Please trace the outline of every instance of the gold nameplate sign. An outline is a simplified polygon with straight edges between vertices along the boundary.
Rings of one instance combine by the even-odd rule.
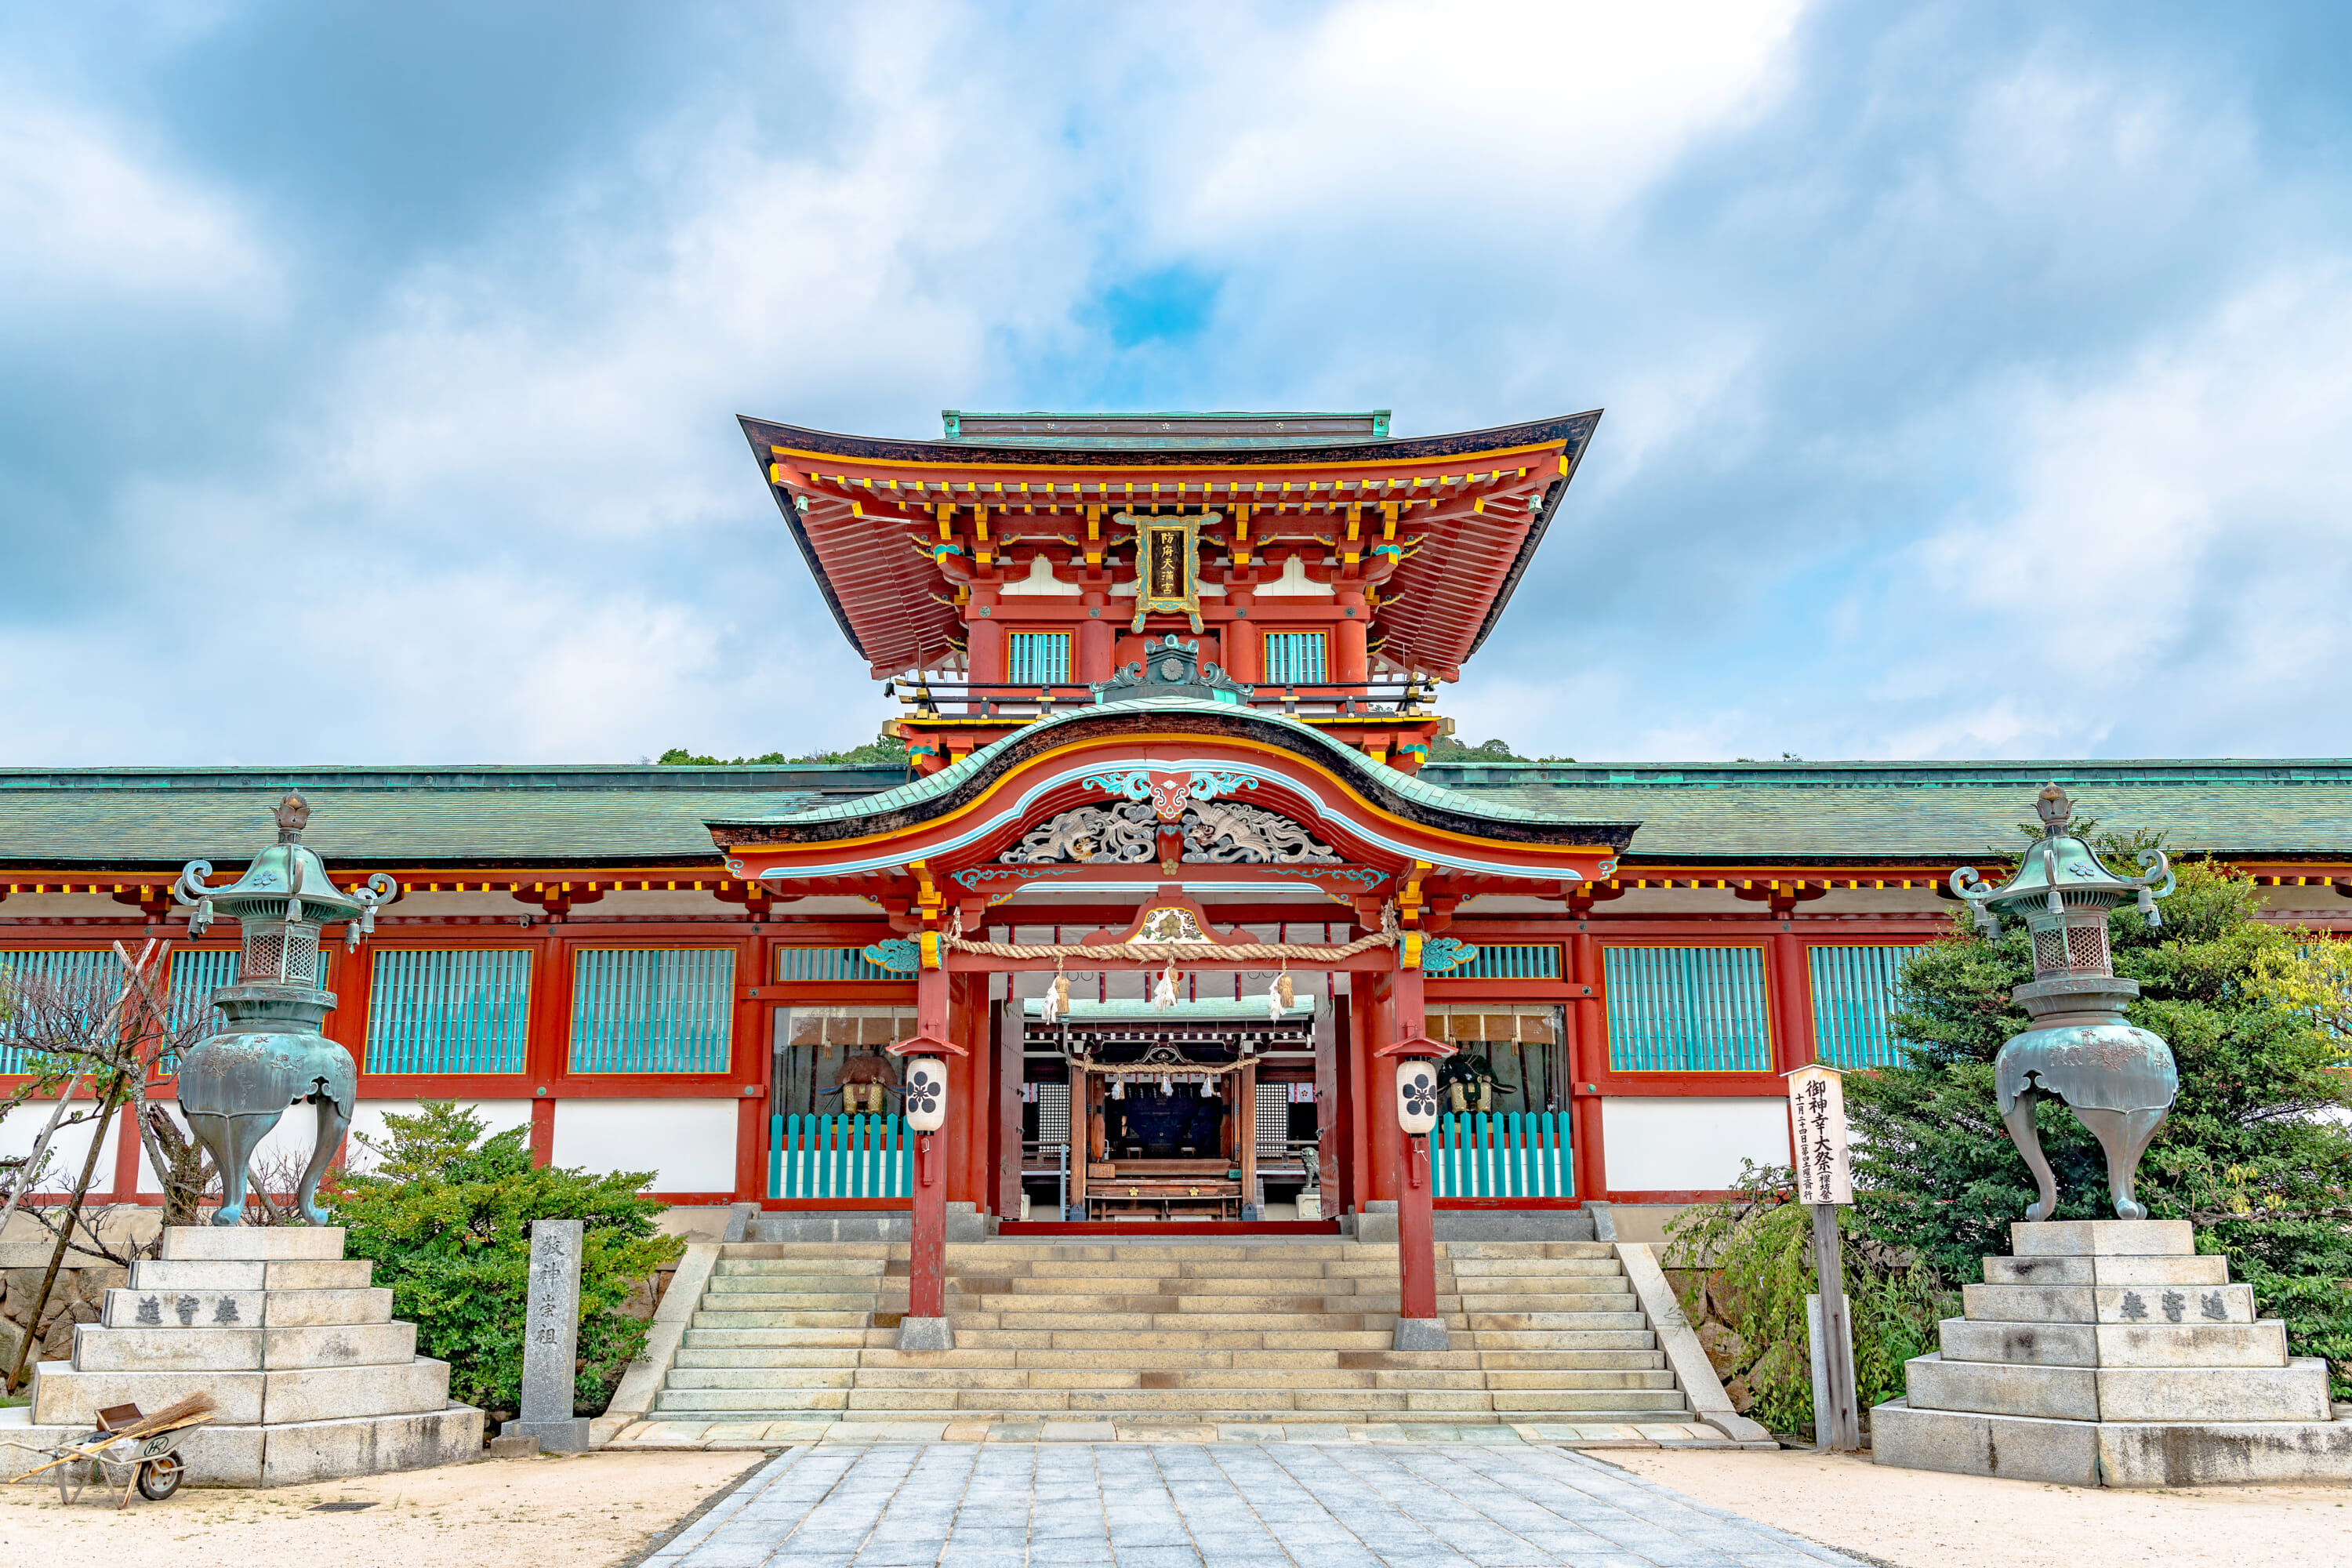
[[[1222,521],[1222,514],[1207,513],[1193,516],[1166,517],[1118,514],[1115,521],[1136,528],[1139,549],[1138,560],[1137,606],[1130,630],[1143,631],[1147,616],[1153,614],[1185,614],[1192,632],[1202,631],[1199,583],[1199,533],[1202,529]]]

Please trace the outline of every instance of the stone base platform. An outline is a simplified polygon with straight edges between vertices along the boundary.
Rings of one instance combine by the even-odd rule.
[[[2231,1484],[2352,1481],[2352,1413],[2328,1421],[2263,1422],[2104,1423],[1912,1408],[1901,1399],[1873,1409],[1873,1453],[1877,1463],[1897,1467],[2087,1487],[2161,1488]]]
[[[188,1430],[180,1447],[191,1486],[250,1488],[284,1486],[357,1475],[425,1468],[478,1459],[482,1450],[484,1414],[473,1406],[452,1405],[434,1413],[240,1426],[208,1425]],[[37,1449],[87,1437],[90,1426],[34,1426],[26,1406],[0,1410],[0,1482],[7,1482],[47,1461]]]
[[[178,1226],[163,1232],[160,1258],[134,1263],[128,1287],[109,1290],[99,1321],[77,1327],[71,1360],[37,1365],[28,1408],[0,1412],[0,1442],[45,1447],[90,1432],[100,1408],[132,1403],[150,1415],[190,1394],[207,1394],[218,1407],[210,1422],[187,1431],[181,1450],[194,1485],[264,1487],[435,1466],[480,1458],[485,1413],[448,1400],[448,1364],[415,1354],[415,1326],[390,1320],[391,1291],[370,1285],[371,1263],[342,1258],[343,1231],[331,1227]],[[0,1480],[43,1461],[22,1448],[0,1448]]]
[[[2190,1225],[2179,1221],[2023,1223],[2011,1227],[2015,1257],[1985,1258],[1986,1283],[1965,1288],[1966,1316],[1941,1324],[1940,1351],[1906,1363],[1906,1395],[1872,1411],[1873,1453],[1878,1464],[2082,1486],[2147,1487],[2352,1479],[2352,1407],[2330,1407],[2326,1363],[2289,1357],[2283,1323],[2257,1319],[2251,1288],[2228,1283],[2226,1258],[2196,1253]]]

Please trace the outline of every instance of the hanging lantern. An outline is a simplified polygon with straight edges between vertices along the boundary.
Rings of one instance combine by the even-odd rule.
[[[1396,1071],[1399,1125],[1407,1136],[1425,1135],[1433,1131],[1437,1116],[1436,1069],[1427,1059],[1409,1058],[1399,1063]]]
[[[944,1124],[948,1094],[946,1064],[939,1058],[919,1057],[908,1059],[906,1068],[904,1112],[908,1127],[915,1132],[938,1132]]]

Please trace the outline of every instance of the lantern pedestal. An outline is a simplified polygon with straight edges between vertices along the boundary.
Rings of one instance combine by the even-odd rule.
[[[415,1353],[415,1328],[390,1318],[392,1291],[370,1286],[371,1262],[343,1259],[341,1227],[173,1227],[163,1233],[160,1259],[134,1262],[129,1286],[108,1290],[100,1321],[76,1329],[72,1360],[37,1367],[29,1411],[21,1412],[33,1428],[92,1429],[99,1409],[131,1403],[151,1415],[192,1394],[209,1394],[218,1404],[211,1422],[186,1431],[181,1447],[194,1486],[276,1486],[464,1462],[480,1457],[485,1413],[448,1400],[449,1365]],[[0,1425],[0,1439],[30,1441],[22,1432]]]
[[[1871,1412],[1874,1460],[1885,1465],[2081,1486],[2164,1487],[2227,1483],[2352,1479],[2352,1419],[2332,1419],[2326,1363],[2289,1358],[2283,1323],[2256,1319],[2251,1287],[2229,1284],[2226,1258],[2197,1254],[2188,1221],[2082,1221],[2014,1225],[2014,1257],[1985,1258],[1986,1284],[1965,1287],[1966,1316],[1941,1324],[1940,1352],[1906,1363],[1907,1395]]]

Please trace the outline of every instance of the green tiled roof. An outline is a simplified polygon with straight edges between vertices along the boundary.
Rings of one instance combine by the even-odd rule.
[[[717,858],[704,820],[710,816],[775,812],[803,807],[841,792],[867,795],[903,777],[903,769],[789,764],[765,767],[678,768],[652,766],[63,770],[0,770],[0,864],[117,868],[175,866],[194,857],[239,864],[275,838],[270,809],[287,788],[300,788],[314,807],[305,839],[338,873],[364,865],[611,864],[667,862],[709,867]]]
[[[300,787],[315,806],[307,838],[339,873],[363,865],[715,864],[706,821],[765,821],[877,810],[903,791],[925,799],[946,772],[909,785],[898,767],[785,766],[683,768],[651,766],[0,770],[0,864],[99,868],[173,868],[192,857],[239,864],[275,837],[268,811],[287,787]],[[1592,765],[1434,763],[1414,778],[1347,752],[1356,765],[1415,800],[1502,819],[1642,822],[1628,860],[1955,858],[2013,848],[2042,783],[2065,784],[2084,813],[2120,828],[2159,827],[2179,849],[2244,856],[2352,857],[2352,760]]]
[[[950,796],[964,782],[994,767],[1004,752],[1016,744],[1028,746],[1044,731],[1121,712],[1160,711],[1199,712],[1223,718],[1244,716],[1302,737],[1322,752],[1334,773],[1367,775],[1399,795],[1433,808],[1500,820],[1543,824],[1592,820],[1577,816],[1560,816],[1546,799],[1514,800],[1498,791],[1468,792],[1449,788],[1381,763],[1314,727],[1278,714],[1187,697],[1149,696],[1118,702],[1074,707],[1035,721],[937,772],[870,798],[800,806],[753,818],[712,816],[711,821],[738,826],[789,819],[796,823],[824,822],[917,806]]]
[[[1423,774],[1475,795],[1498,797],[1531,809],[1642,822],[1625,861],[1981,858],[1989,847],[2012,854],[2021,842],[2015,825],[2033,822],[2033,793],[2053,780],[2071,790],[2079,812],[2116,829],[2157,828],[2182,852],[2246,856],[2352,856],[2352,760],[2230,761],[1558,764],[1432,763]]]

